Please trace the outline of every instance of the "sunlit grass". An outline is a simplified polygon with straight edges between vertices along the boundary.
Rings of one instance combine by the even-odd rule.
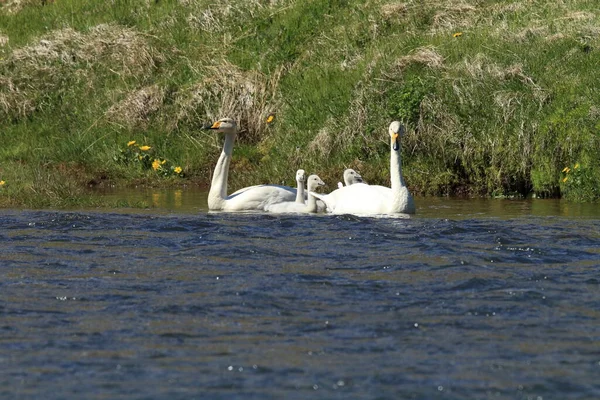
[[[558,196],[563,194],[575,200],[595,200],[600,194],[584,188],[600,184],[599,108],[600,14],[594,2],[583,0],[564,2],[487,0],[470,4],[438,0],[416,2],[337,0],[260,2],[208,1],[151,2],[136,0],[97,2],[61,0],[43,6],[33,0],[0,7],[0,75],[0,179],[7,181],[0,194],[2,204],[58,205],[84,195],[87,181],[170,183],[177,166],[192,181],[207,184],[223,139],[200,129],[207,122],[226,115],[237,118],[243,130],[235,148],[230,187],[266,182],[294,184],[294,171],[299,168],[318,173],[333,188],[346,167],[357,169],[369,183],[387,183],[388,154],[386,130],[390,120],[401,119],[409,128],[403,142],[404,173],[412,192],[425,194],[518,195]],[[120,151],[131,139],[142,145],[150,142],[155,152],[146,169],[129,167],[117,159]],[[586,176],[576,194],[563,181],[563,166],[585,161]],[[169,160],[169,176],[152,167],[155,160]],[[77,175],[60,170],[65,166],[76,166]],[[270,125],[264,121],[273,112],[277,117]]]

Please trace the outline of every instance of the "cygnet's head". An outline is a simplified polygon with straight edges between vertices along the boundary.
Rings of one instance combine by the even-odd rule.
[[[306,171],[302,169],[298,169],[296,173],[296,181],[299,182],[304,182],[306,177],[305,172]]]
[[[318,175],[313,174],[308,177],[308,182],[307,186],[309,191],[313,192],[320,186],[324,186],[325,184]]]
[[[389,129],[389,133],[393,144],[393,148],[395,151],[399,150],[399,141],[400,137],[404,134],[404,126],[398,121],[394,121],[390,124]]]
[[[231,119],[233,118],[222,118],[214,122],[208,129],[215,130],[219,132],[228,133],[233,132],[237,132],[237,126],[235,120]]]
[[[362,183],[363,181],[362,176],[352,169],[346,169],[343,174],[344,181],[346,186],[349,186],[356,183]]]

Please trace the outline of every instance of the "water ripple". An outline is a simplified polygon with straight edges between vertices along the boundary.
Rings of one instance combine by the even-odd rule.
[[[200,387],[208,398],[280,399],[327,398],[590,398],[600,398],[600,387],[595,383],[600,366],[600,288],[597,272],[600,265],[600,226],[597,221],[547,217],[508,219],[480,218],[430,218],[394,219],[345,216],[308,216],[214,213],[195,215],[167,215],[117,213],[24,211],[0,213],[0,330],[3,339],[0,348],[0,398],[40,398],[61,398],[81,398],[83,381],[87,398],[120,398],[135,393],[138,398],[191,398]]]

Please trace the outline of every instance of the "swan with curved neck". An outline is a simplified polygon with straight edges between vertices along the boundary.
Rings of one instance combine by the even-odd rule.
[[[346,214],[369,215],[402,213],[415,214],[415,206],[413,198],[408,189],[402,176],[400,146],[400,137],[404,132],[404,128],[397,120],[390,124],[388,131],[390,136],[390,172],[391,188],[377,185],[368,185],[364,183],[358,183],[338,189],[327,195],[312,194],[326,204],[328,212],[336,214]]]
[[[235,140],[238,131],[237,126],[234,120],[230,118],[223,118],[211,124],[213,125],[208,129],[215,130],[224,134],[225,138],[223,149],[215,167],[208,196],[208,204],[209,210],[233,211],[264,211],[268,206],[282,202],[295,201],[296,197],[296,190],[288,187],[276,185],[257,185],[241,189],[235,192],[231,195],[227,197],[227,185],[229,169]]]
[[[343,174],[343,178],[344,180],[345,186],[349,186],[356,183],[362,183],[364,182],[361,175],[356,172],[355,170],[351,169],[346,169]],[[338,188],[340,188],[344,187],[344,183],[338,182]]]
[[[315,213],[318,211],[317,200],[314,196],[309,195],[306,204],[295,202],[286,202],[270,205],[265,210],[274,213]],[[318,176],[313,174],[308,177],[307,184],[308,193],[312,193],[320,186],[326,185]]]

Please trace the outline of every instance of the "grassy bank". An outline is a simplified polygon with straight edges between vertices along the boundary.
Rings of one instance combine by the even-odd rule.
[[[535,1],[423,1],[292,0],[270,1],[116,0],[106,2],[7,0],[0,4],[0,176],[0,206],[70,206],[97,201],[85,191],[88,186],[142,184],[156,185],[207,184],[221,146],[220,138],[199,129],[207,122],[224,115],[237,118],[245,131],[235,147],[230,184],[232,189],[255,183],[293,183],[296,168],[318,173],[333,189],[345,167],[355,168],[371,183],[387,183],[389,156],[385,133],[390,120],[401,119],[409,130],[403,141],[404,174],[413,193],[429,195],[461,194],[494,196],[533,195],[587,201],[600,198],[600,13],[594,0]],[[277,113],[273,124],[264,123],[268,114]]]

